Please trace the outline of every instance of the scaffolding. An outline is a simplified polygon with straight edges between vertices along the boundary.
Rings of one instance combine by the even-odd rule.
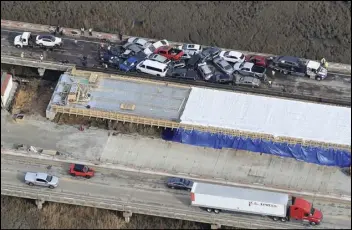
[[[285,137],[274,137],[273,135],[250,132],[228,129],[206,126],[184,124],[177,122],[165,120],[149,118],[123,114],[112,112],[103,111],[91,109],[77,108],[68,107],[56,105],[52,105],[52,109],[57,113],[72,115],[81,116],[92,118],[108,120],[126,123],[133,123],[138,125],[149,126],[174,129],[195,130],[203,132],[207,132],[215,134],[222,134],[246,138],[257,139],[277,142],[293,144],[300,144],[303,146],[314,146],[326,148],[340,149],[345,150],[351,152],[351,146],[329,143],[312,141],[295,138]]]

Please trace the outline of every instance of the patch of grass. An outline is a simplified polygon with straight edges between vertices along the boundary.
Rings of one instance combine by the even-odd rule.
[[[205,224],[179,220],[133,214],[130,223],[125,222],[121,212],[87,207],[47,202],[44,204],[42,210],[38,210],[33,200],[28,200],[20,198],[1,196],[1,229],[59,229],[209,229],[209,225]]]

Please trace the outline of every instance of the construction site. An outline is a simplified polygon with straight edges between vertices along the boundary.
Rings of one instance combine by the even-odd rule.
[[[244,94],[210,90],[167,83],[156,82],[107,74],[73,70],[72,72],[63,74],[60,78],[46,110],[46,119],[58,121],[57,114],[66,114],[70,117],[82,117],[86,119],[106,121],[107,128],[112,129],[126,125],[130,127],[136,126],[151,130],[159,130],[165,140],[170,140],[182,143],[214,148],[232,148],[264,153],[273,154],[271,150],[275,148],[275,155],[294,158],[317,164],[345,167],[350,163],[350,148],[348,135],[350,109],[343,107],[317,104]],[[325,132],[314,132],[315,129],[319,130],[322,120],[335,121],[326,123]],[[255,114],[255,111],[261,113],[264,120],[252,117],[248,114]],[[307,112],[308,105],[310,112],[304,122],[298,118]],[[219,100],[229,104],[225,107],[234,109],[225,111]],[[285,131],[285,124],[291,123],[296,122],[295,128],[288,127]],[[320,161],[316,154],[325,154],[325,161]],[[217,114],[207,110],[210,108],[216,108]],[[326,114],[317,120],[315,114]],[[338,129],[340,134],[329,131],[334,129]],[[281,115],[279,126],[274,126]],[[288,145],[293,145],[290,151],[286,150]],[[277,118],[273,116],[271,110],[275,111]],[[337,114],[341,114],[337,118],[330,119]],[[271,117],[265,118],[267,112]],[[253,122],[258,122],[254,128]],[[203,136],[201,141],[198,136]],[[221,116],[220,120],[215,116]],[[221,140],[220,144],[216,139]],[[262,109],[257,105],[262,105]],[[255,127],[259,127],[258,131]],[[337,153],[339,157],[335,157]]]

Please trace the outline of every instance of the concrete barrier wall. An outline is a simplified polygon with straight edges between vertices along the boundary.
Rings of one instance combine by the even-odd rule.
[[[52,27],[54,26],[36,24],[21,22],[5,20],[1,20],[1,28],[3,29],[7,28],[11,29],[16,29],[26,31],[30,31],[47,32],[51,31],[56,28]],[[329,66],[329,71],[332,72],[341,73],[351,75],[351,65],[346,64],[329,62]],[[104,33],[100,32],[93,32],[93,37],[100,39],[106,39],[113,42],[120,41],[119,36],[115,34]],[[79,29],[68,28],[64,28],[65,35],[75,37],[82,37]],[[246,51],[237,50],[247,55],[248,54],[253,54],[265,56],[274,56],[274,54],[268,54]],[[182,44],[182,42],[178,42],[168,41],[173,45],[178,44]],[[132,36],[123,35],[123,40],[127,39]],[[84,37],[90,37],[86,31]],[[225,48],[221,48],[225,50],[230,50]],[[148,37],[144,39],[150,40]],[[289,55],[288,53],[284,55]]]
[[[38,189],[22,186],[17,186],[1,183],[1,195],[11,196],[59,203],[91,207],[113,210],[130,212],[140,214],[177,219],[213,224],[217,224],[236,227],[241,226],[245,228],[261,228],[265,229],[272,228],[282,228],[287,229],[301,227],[294,224],[294,226],[287,224],[288,226],[279,225],[275,226],[275,222],[269,223],[270,220],[266,223],[258,219],[254,219],[250,217],[246,218],[237,218],[235,217],[231,219],[226,218],[216,215],[209,215],[207,212],[201,213],[194,211],[182,210],[164,206],[156,207],[156,205],[136,204],[138,203],[116,201],[110,198],[98,197],[92,196],[88,193],[84,195],[61,190],[60,192],[45,190],[38,191]]]

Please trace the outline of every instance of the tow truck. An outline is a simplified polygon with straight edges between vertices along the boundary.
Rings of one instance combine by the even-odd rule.
[[[39,47],[40,48],[58,48],[62,46],[63,44],[62,39],[54,36],[52,35],[39,35],[35,36],[30,33],[32,32],[23,32],[22,34],[15,37],[14,42],[14,46],[18,48],[28,47],[33,48]]]

